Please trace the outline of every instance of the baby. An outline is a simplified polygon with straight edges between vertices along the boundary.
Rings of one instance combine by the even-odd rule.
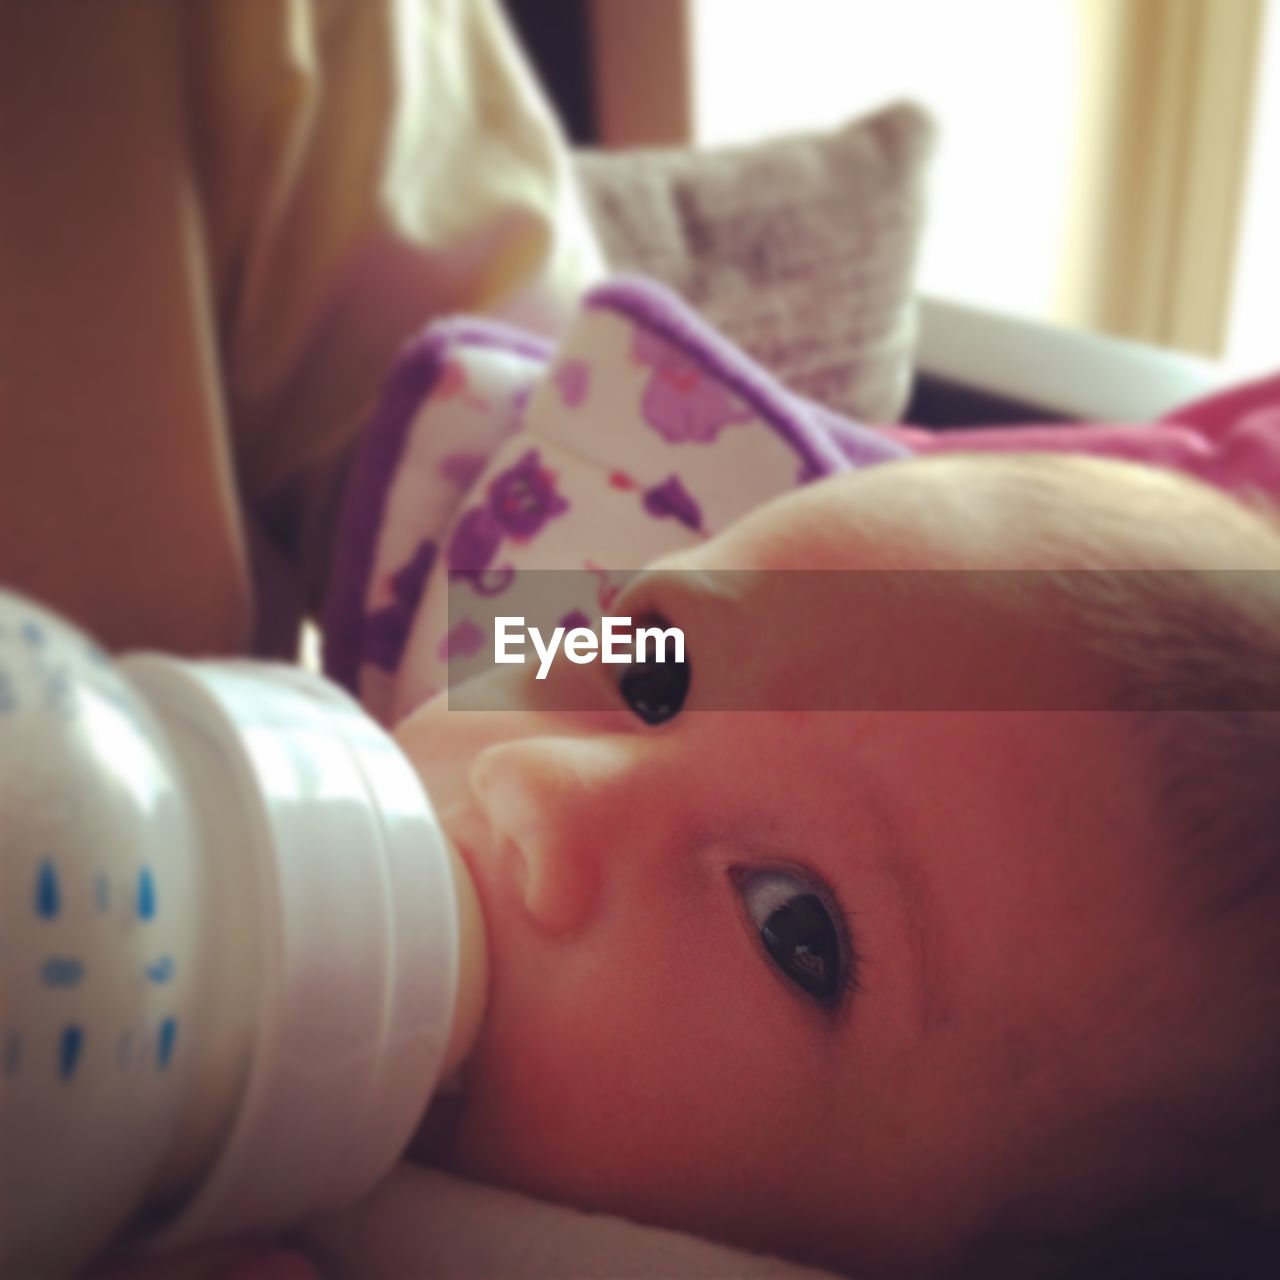
[[[780,497],[701,546],[665,559],[630,583],[610,612],[660,618],[685,630],[686,662],[642,669],[558,663],[541,683],[531,667],[502,670],[506,711],[451,711],[445,694],[414,711],[398,728],[478,886],[493,948],[488,1013],[459,1098],[433,1115],[424,1147],[451,1169],[535,1194],[833,1267],[859,1277],[1277,1275],[1280,1218],[1280,1024],[1274,1002],[1280,810],[1280,537],[1267,519],[1192,481],[1122,463],[1082,459],[956,457],[889,463]]]
[[[327,667],[400,735],[476,880],[492,944],[489,1010],[460,1095],[438,1105],[424,1128],[423,1153],[477,1179],[868,1276],[1191,1275],[1272,1274],[1280,1181],[1268,1137],[1280,1112],[1280,1050],[1268,995],[1280,729],[1280,538],[1265,518],[1207,487],[1134,462],[1062,457],[910,457],[901,442],[791,398],[659,289],[628,281],[595,291],[559,349],[470,321],[436,329],[406,350],[371,425],[349,488],[326,627]],[[555,624],[580,625],[602,614],[661,619],[685,632],[685,663],[493,668],[492,625],[532,579]],[[1209,441],[1188,427],[1068,433],[1033,443],[1153,459],[1239,490],[1273,475],[1280,431],[1254,417]]]

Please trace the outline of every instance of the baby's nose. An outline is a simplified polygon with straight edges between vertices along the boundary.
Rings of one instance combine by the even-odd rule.
[[[543,737],[498,744],[480,753],[472,764],[471,785],[487,818],[496,862],[512,866],[526,910],[536,925],[549,935],[566,936],[583,928],[590,920],[601,895],[604,847],[618,821],[617,803],[627,766],[621,748],[599,740]]]

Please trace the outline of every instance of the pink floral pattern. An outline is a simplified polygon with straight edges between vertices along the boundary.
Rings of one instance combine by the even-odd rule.
[[[553,376],[554,382],[566,407],[578,408],[586,398],[590,384],[590,366],[584,361],[575,359],[566,362],[558,366]]]
[[[637,326],[633,335],[632,356],[637,362],[648,366],[652,371],[642,396],[640,408],[643,419],[670,443],[712,443],[726,426],[750,422],[754,414],[717,379],[687,353],[644,326]]]
[[[465,618],[448,632],[438,647],[438,656],[441,661],[447,663],[452,660],[471,656],[483,649],[487,640],[486,634],[482,628],[471,619]]]
[[[672,474],[664,481],[646,491],[642,500],[645,511],[656,519],[673,518],[692,530],[700,531],[702,526],[702,514],[699,505],[676,475]]]
[[[447,551],[448,568],[456,573],[478,573],[489,568],[505,537],[524,542],[536,535],[547,522],[569,510],[569,502],[556,490],[556,474],[541,466],[538,451],[530,448],[514,465],[495,476],[488,486],[485,502],[464,513],[455,530]]]

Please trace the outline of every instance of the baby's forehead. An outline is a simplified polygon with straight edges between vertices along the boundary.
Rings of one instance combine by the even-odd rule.
[[[717,579],[721,570],[750,571],[751,589],[713,593],[751,615],[753,642],[773,669],[802,671],[809,687],[855,683],[871,667],[893,686],[877,695],[879,706],[920,707],[932,705],[918,680],[903,694],[909,669],[938,687],[939,705],[1019,709],[1046,690],[1035,709],[1108,709],[1120,701],[1126,674],[1112,640],[1129,632],[1116,622],[1139,614],[1158,630],[1164,603],[1193,603],[1234,575],[1190,573],[1186,570],[1280,567],[1280,542],[1267,522],[1224,494],[1151,468],[1085,458],[955,456],[894,462],[820,482],[766,505],[700,548],[669,563]]]
[[[966,475],[948,460],[902,461],[828,479],[766,504],[708,544],[697,557],[702,566],[716,568],[821,570],[896,567],[953,567],[963,559],[975,565],[998,559],[1013,545],[1008,526],[1035,518],[1032,509],[1021,513],[1017,494],[1009,486],[990,483],[997,475]]]
[[[704,548],[708,558],[727,567],[816,568],[900,567],[994,569],[1206,569],[1280,567],[1279,541],[1271,524],[1227,495],[1165,470],[1107,459],[1041,455],[952,455],[894,461],[824,480],[760,508]]]

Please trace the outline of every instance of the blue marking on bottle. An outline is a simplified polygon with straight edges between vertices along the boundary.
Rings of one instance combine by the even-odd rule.
[[[70,716],[74,714],[76,709],[76,698],[75,689],[66,670],[58,668],[49,675],[45,683],[45,704],[48,710],[57,715]]]
[[[44,859],[41,864],[37,877],[35,895],[35,909],[40,916],[46,919],[56,918],[60,909],[60,896],[58,879],[55,867],[49,859]]]
[[[143,968],[146,978],[155,984],[164,984],[170,981],[174,974],[176,966],[171,956],[165,954]]]
[[[59,1049],[59,1073],[62,1079],[68,1080],[74,1075],[80,1059],[84,1040],[83,1031],[78,1025],[72,1024],[64,1028],[61,1035]]]
[[[177,1018],[168,1017],[160,1024],[156,1053],[157,1065],[162,1070],[168,1066],[174,1050],[178,1028]]]
[[[42,627],[33,620],[27,619],[21,624],[20,633],[24,641],[33,647],[42,648],[46,641],[46,636]]]
[[[41,979],[44,985],[52,987],[74,987],[82,981],[85,973],[84,966],[81,961],[73,957],[54,956],[47,958],[41,969]]]
[[[137,901],[136,908],[138,916],[143,920],[150,920],[155,917],[157,909],[155,884],[150,868],[144,865],[139,872],[137,891]]]
[[[110,883],[106,873],[98,873],[95,880],[95,898],[98,910],[104,912],[109,908],[110,888]]]
[[[13,1076],[17,1074],[21,1061],[22,1042],[17,1033],[12,1031],[7,1034],[4,1061],[4,1068],[6,1076]]]

